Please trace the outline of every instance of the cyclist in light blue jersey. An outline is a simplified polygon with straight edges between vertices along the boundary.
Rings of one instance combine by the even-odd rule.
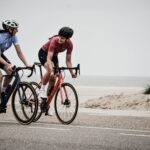
[[[4,54],[5,51],[9,49],[13,44],[14,46],[18,56],[22,62],[23,62],[25,66],[30,67],[32,66],[30,64],[29,66],[26,60],[24,55],[23,54],[19,44],[18,41],[16,34],[18,31],[18,23],[16,21],[12,20],[6,20],[2,22],[2,24],[3,30],[0,30],[0,69],[3,69],[6,73],[6,74],[10,75],[12,72],[12,65],[10,61],[8,59]],[[8,88],[8,86],[12,78],[8,77],[6,77],[3,84],[2,90],[0,92],[1,99],[0,108],[0,113],[6,113],[7,102],[3,99],[5,99],[5,93],[7,92]],[[2,77],[2,73],[0,73],[0,87],[1,85]]]

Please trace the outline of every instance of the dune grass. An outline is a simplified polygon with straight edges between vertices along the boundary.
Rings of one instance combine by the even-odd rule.
[[[143,93],[144,94],[150,94],[150,85],[146,87]]]

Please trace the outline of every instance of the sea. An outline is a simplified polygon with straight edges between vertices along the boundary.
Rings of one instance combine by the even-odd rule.
[[[150,77],[135,77],[131,76],[133,77],[125,76],[80,76],[79,78],[71,82],[73,82],[75,83],[73,84],[84,86],[94,86],[111,87],[145,87],[150,86]],[[70,77],[69,79],[70,83],[71,81]]]
[[[65,76],[64,81],[65,82],[69,82],[73,84],[73,85],[80,86],[91,86],[108,87],[146,87],[150,86],[150,77],[144,77],[128,76],[87,76],[81,75],[74,79],[69,76]],[[37,75],[24,80],[36,81],[39,82],[40,78],[39,75]]]

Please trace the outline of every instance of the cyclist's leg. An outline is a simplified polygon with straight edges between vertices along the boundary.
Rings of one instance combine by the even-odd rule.
[[[43,66],[46,70],[46,72],[43,76],[40,90],[40,97],[42,97],[46,98],[47,96],[45,91],[45,87],[48,82],[50,74],[49,72],[49,68],[47,62],[47,54],[44,50],[40,49],[38,55],[40,61]]]
[[[5,97],[5,93],[7,93],[10,87],[9,85],[10,81],[11,83],[12,77],[8,76],[9,77],[5,77],[4,82],[2,86],[1,93],[1,106],[0,104],[1,107],[2,113],[4,109],[5,111],[6,113],[6,109],[8,100],[6,102]],[[10,62],[4,54],[2,54],[1,57],[6,61],[9,63],[10,63]],[[6,70],[6,67],[2,64],[0,64],[0,68],[4,70],[6,73],[7,74],[8,74]]]
[[[41,107],[42,112],[46,112],[46,103],[47,99],[46,86],[48,81],[50,77],[50,73],[48,67],[49,69],[47,62],[44,64],[44,68],[46,69],[46,72],[43,77],[41,87],[39,91],[39,94],[42,100]]]
[[[41,110],[42,112],[46,112],[46,104],[47,96],[45,88],[46,88],[46,84],[48,83],[50,75],[50,72],[49,67],[47,61],[47,53],[41,49],[40,50],[38,55],[39,57],[39,59],[41,63],[44,67],[46,70],[46,72],[43,76],[40,91],[39,89],[39,94],[42,100],[41,106]]]
[[[51,76],[50,77],[47,90],[47,95],[48,97],[51,93],[54,87],[54,86],[56,79],[55,75]],[[54,110],[50,109],[50,104],[46,111],[45,115],[53,116],[53,111]]]
[[[1,91],[2,79],[2,73],[0,69],[0,113],[6,113],[6,107],[4,106],[4,102],[1,95]],[[1,64],[0,63],[0,65],[1,65]]]
[[[56,80],[56,75],[53,75],[51,77],[50,75],[49,82],[47,90],[47,96],[49,96],[53,90]],[[58,67],[59,66],[58,63],[58,57],[57,56],[53,56],[52,60],[53,64],[53,66]],[[47,110],[45,114],[46,115],[53,116],[53,113],[52,109]],[[57,72],[53,73],[55,74]],[[48,107],[50,108],[50,106]]]
[[[50,76],[49,82],[47,90],[47,96],[49,96],[52,91],[53,90],[56,79],[56,78],[55,74],[54,76]]]
[[[0,105],[1,103],[1,92],[2,80],[2,71],[0,69]]]
[[[12,78],[13,77],[8,76],[4,78],[4,82],[2,88],[2,92],[5,92],[6,89],[10,82],[11,82]],[[1,56],[7,63],[11,64],[11,63],[8,59],[3,53]],[[7,75],[11,75],[7,72],[6,67],[7,66],[2,65],[1,64],[2,69],[6,72]]]
[[[56,78],[55,74],[54,76],[50,76],[49,83],[47,91],[47,95],[49,96],[52,91],[53,90],[56,79]],[[57,56],[53,56],[52,60],[53,64],[54,67],[58,67],[59,66],[58,57]],[[56,72],[55,71],[55,73],[56,73]]]

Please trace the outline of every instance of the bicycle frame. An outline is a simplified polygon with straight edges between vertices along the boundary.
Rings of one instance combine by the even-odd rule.
[[[79,70],[79,75],[80,73],[80,66],[78,63],[78,66],[73,68],[68,68],[62,67],[59,71],[55,74],[56,78],[55,84],[53,89],[49,96],[47,98],[47,105],[46,103],[47,110],[48,112],[49,106],[55,94],[60,87],[61,101],[62,105],[64,102],[62,91],[62,87],[61,87],[63,82],[63,78],[62,76],[61,69],[63,70],[68,69],[75,69],[76,71],[76,75],[78,70]],[[42,83],[43,77],[42,70],[41,66],[43,66],[39,63],[34,63],[34,68],[36,64],[39,68],[40,70],[41,81],[38,83],[40,84]],[[66,98],[68,98],[66,89],[64,88]],[[59,69],[57,68],[53,67],[55,68],[53,69]]]
[[[7,103],[14,90],[17,89],[20,97],[21,97],[21,95],[20,91],[18,87],[19,87],[19,84],[21,81],[20,77],[18,72],[19,70],[24,69],[28,69],[28,67],[18,67],[18,71],[17,71],[13,72],[15,73],[11,75],[3,75],[2,78],[7,77],[15,77],[15,78],[11,86],[11,87],[8,92],[6,96],[4,102],[5,100],[5,105]],[[30,74],[29,76],[31,76]]]
[[[14,75],[15,78],[11,86],[11,87],[8,92],[5,98],[5,103],[7,103],[10,97],[15,89],[18,88],[20,82],[20,78],[18,73],[17,71],[15,77]],[[3,78],[8,76],[9,77],[12,75],[3,75]],[[20,97],[20,90],[18,90],[19,94]]]
[[[60,88],[61,97],[61,101],[63,105],[63,98],[61,84],[62,86],[63,81],[61,72],[59,72],[56,76],[56,80],[57,80],[52,91],[48,97],[47,100],[47,108],[48,108],[53,98],[53,97],[58,89]],[[66,89],[65,92],[65,93],[67,97]]]

